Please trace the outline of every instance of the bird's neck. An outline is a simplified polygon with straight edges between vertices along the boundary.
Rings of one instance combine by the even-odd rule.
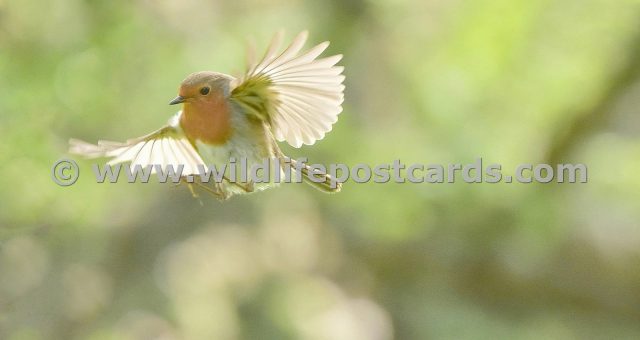
[[[230,118],[231,114],[229,105],[223,96],[212,96],[212,98],[206,101],[202,100],[185,103],[180,121],[181,126],[187,137],[193,143],[200,141],[207,144],[217,145],[226,143],[230,137],[232,130]]]

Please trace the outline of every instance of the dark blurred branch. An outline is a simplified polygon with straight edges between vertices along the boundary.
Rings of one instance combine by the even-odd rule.
[[[546,161],[547,164],[555,164],[562,163],[578,144],[582,142],[590,135],[606,124],[611,117],[612,109],[618,101],[637,80],[640,79],[640,31],[630,39],[628,52],[626,60],[622,62],[621,66],[617,72],[613,75],[609,84],[600,95],[600,99],[595,106],[585,109],[588,111],[579,113],[573,115],[575,119],[570,126],[560,128],[555,135],[554,140],[547,154]]]

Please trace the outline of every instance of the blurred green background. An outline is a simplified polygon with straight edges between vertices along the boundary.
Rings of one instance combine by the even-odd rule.
[[[0,0],[0,339],[8,339],[483,339],[494,338],[529,339],[640,338],[640,2],[636,0],[456,0],[208,1],[161,1]],[[284,148],[293,157],[305,156],[316,162],[385,163],[397,158],[406,163],[472,163],[476,157],[502,164],[506,174],[519,163],[585,163],[589,168],[589,184],[347,184],[339,195],[325,195],[306,185],[290,185],[220,203],[206,194],[194,200],[186,188],[157,184],[95,184],[88,161],[78,161],[84,172],[76,185],[59,188],[50,178],[50,165],[66,155],[68,138],[125,140],[158,129],[175,111],[166,104],[175,96],[179,82],[192,71],[212,70],[239,75],[244,68],[245,41],[250,36],[264,49],[274,32],[284,27],[290,40],[299,30],[310,29],[310,44],[330,40],[329,54],[343,53],[347,87],[344,111],[331,133],[312,147]]]

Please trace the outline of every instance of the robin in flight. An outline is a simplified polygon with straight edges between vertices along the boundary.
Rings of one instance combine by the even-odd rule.
[[[343,66],[336,66],[343,56],[339,55],[316,59],[328,47],[329,42],[322,43],[305,52],[300,52],[308,36],[306,31],[297,35],[291,44],[282,52],[282,31],[275,36],[263,58],[257,61],[250,49],[247,72],[239,79],[222,73],[203,71],[191,74],[180,84],[178,96],[168,104],[182,104],[182,109],[170,119],[166,126],[145,136],[129,140],[124,143],[101,141],[96,145],[75,139],[70,139],[70,152],[90,158],[109,157],[109,165],[129,162],[132,169],[137,165],[144,167],[155,164],[170,165],[183,165],[182,176],[197,176],[203,165],[224,166],[232,160],[246,159],[247,168],[262,162],[266,159],[280,159],[282,168],[285,164],[299,166],[304,180],[322,191],[337,192],[341,188],[328,174],[312,169],[316,180],[310,181],[311,169],[307,164],[298,164],[283,154],[276,141],[285,141],[296,149],[303,144],[312,145],[330,131],[342,109],[344,85]],[[260,183],[232,181],[226,175],[223,180],[209,188],[218,198],[225,199],[235,194],[252,192],[274,186],[275,182]]]

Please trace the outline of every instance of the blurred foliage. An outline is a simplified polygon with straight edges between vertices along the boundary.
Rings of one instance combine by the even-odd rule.
[[[0,333],[2,339],[313,339],[640,338],[640,81],[640,3],[636,0],[488,0],[466,1],[423,0],[273,1],[160,1],[0,0]],[[347,81],[345,109],[333,131],[313,147],[285,150],[294,157],[305,156],[314,161],[379,164],[398,158],[407,163],[472,163],[477,156],[512,170],[518,163],[579,162],[589,165],[589,184],[347,184],[339,195],[324,195],[307,186],[290,185],[221,203],[209,196],[193,199],[186,188],[155,184],[95,184],[86,161],[81,161],[82,175],[76,186],[60,188],[50,180],[50,165],[65,154],[68,137],[122,140],[154,130],[174,113],[167,105],[185,75],[201,69],[237,74],[243,70],[246,37],[253,37],[260,47],[281,27],[290,35],[309,28],[312,42],[332,40],[328,53],[344,53]]]

